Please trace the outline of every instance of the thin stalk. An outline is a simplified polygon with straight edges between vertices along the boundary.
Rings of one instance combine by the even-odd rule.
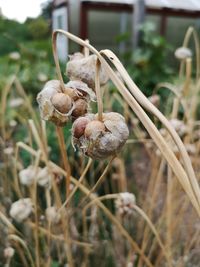
[[[59,211],[64,208],[64,207],[68,205],[69,202],[74,195],[77,190],[85,177],[85,176],[89,169],[92,163],[92,159],[90,158],[88,161],[88,162],[80,177],[78,181],[78,182],[77,186],[76,184],[72,191],[69,195],[65,202],[64,202],[59,210]]]
[[[86,200],[86,199],[90,197],[90,196],[98,187],[103,181],[105,179],[105,175],[106,175],[110,167],[112,162],[115,157],[114,155],[110,160],[108,164],[99,178],[96,183],[90,190],[87,196],[85,196],[79,205],[81,206]]]
[[[58,138],[59,145],[62,157],[63,164],[67,174],[66,179],[66,188],[67,188],[66,192],[66,196],[68,197],[70,193],[70,183],[71,171],[69,161],[67,155],[66,149],[65,148],[65,144],[63,132],[61,127],[56,127],[56,130]]]
[[[103,107],[101,91],[100,84],[100,77],[99,79],[100,72],[100,68],[101,64],[98,58],[97,58],[96,62],[95,77],[95,90],[97,98],[98,112],[98,120],[101,121],[103,120]]]

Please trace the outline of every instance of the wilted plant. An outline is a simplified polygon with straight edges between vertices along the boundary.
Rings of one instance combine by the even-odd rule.
[[[15,166],[12,175],[13,187],[5,187],[10,197],[14,193],[15,202],[3,205],[9,206],[11,221],[5,215],[9,216],[5,208],[0,213],[0,220],[7,228],[7,237],[8,245],[14,247],[19,257],[24,266],[52,266],[54,259],[62,265],[67,264],[71,267],[78,265],[84,267],[97,264],[104,266],[108,259],[103,256],[106,248],[109,259],[111,255],[114,263],[110,266],[173,266],[173,259],[177,260],[174,249],[177,243],[173,235],[181,240],[189,240],[177,231],[178,225],[192,203],[194,210],[190,209],[191,220],[196,222],[200,212],[200,190],[187,150],[191,153],[192,149],[184,146],[180,138],[187,139],[190,134],[190,129],[184,120],[178,120],[175,115],[170,122],[152,103],[156,104],[159,99],[147,99],[133,82],[116,56],[109,50],[98,51],[88,43],[69,33],[58,29],[53,34],[53,49],[58,79],[47,82],[37,98],[43,122],[38,122],[33,110],[27,105],[28,109],[36,121],[29,120],[29,139],[27,143],[21,141],[16,144],[15,155],[9,154],[15,159],[9,163]],[[139,195],[136,202],[131,186],[133,182],[127,179],[122,160],[117,158],[123,147],[129,150],[132,144],[142,143],[152,166],[152,170]],[[64,34],[70,39],[83,46],[85,50],[83,54],[75,53],[67,64],[67,71],[70,81],[65,85],[61,74],[56,47],[56,39],[58,34]],[[55,124],[62,161],[62,167],[50,160],[45,121],[50,121]],[[114,100],[118,101],[122,107],[123,115],[112,111],[112,103],[109,110],[104,111],[102,87],[110,78],[121,95],[115,94]],[[64,129],[72,121],[71,141],[77,150],[71,154],[66,153],[70,139],[66,141]],[[149,117],[145,110],[153,114],[162,124],[164,132],[159,130]],[[183,249],[186,253],[197,244],[195,237],[198,232],[189,226],[195,239]],[[20,159],[22,151],[30,156],[30,164],[24,164]],[[98,195],[93,193],[104,180],[104,195]],[[4,114],[9,87],[4,94],[1,114]],[[99,112],[93,112],[90,103],[96,99]],[[1,128],[5,141],[6,132],[4,115]],[[178,181],[187,195],[187,199],[178,186]],[[144,157],[142,162],[144,170],[148,168]],[[156,146],[160,152],[160,157],[155,154]],[[73,177],[73,173],[80,175],[78,180]],[[138,139],[127,139],[132,137],[132,131]],[[29,243],[24,242],[22,237],[29,238]],[[162,188],[163,179],[166,183],[166,189]],[[105,89],[104,100],[108,93]],[[110,168],[115,169],[114,176]],[[179,213],[179,217],[174,217],[175,213]],[[89,50],[94,54],[89,56]],[[142,180],[141,176],[136,178]],[[21,253],[23,248],[25,254]],[[65,176],[66,180],[60,177]]]

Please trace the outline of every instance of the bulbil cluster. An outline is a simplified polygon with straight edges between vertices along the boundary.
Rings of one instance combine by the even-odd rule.
[[[78,117],[83,115],[87,113],[88,107],[88,103],[91,101],[95,101],[96,98],[94,93],[91,88],[88,87],[87,84],[81,81],[71,81],[64,85],[64,89],[62,89],[60,81],[56,80],[51,80],[46,83],[42,91],[37,95],[37,101],[39,105],[41,117],[45,120],[54,122],[58,126],[63,126],[71,119],[75,120]]]
[[[98,114],[94,115],[95,114],[89,114],[85,117],[81,117],[75,121],[72,128],[73,144],[79,148],[86,155],[92,158],[98,159],[102,159],[110,156],[115,154],[120,151],[120,150],[125,143],[129,135],[129,131],[124,118],[121,114],[114,112],[107,113],[103,113],[102,121],[98,120]]]
[[[60,81],[56,80],[53,80],[46,83],[42,91],[38,94],[37,99],[39,105],[41,116],[44,120],[48,120],[53,122],[58,126],[64,126],[70,119],[74,122],[72,128],[72,140],[74,147],[78,147],[85,155],[95,159],[102,159],[117,154],[125,143],[129,135],[129,131],[123,116],[117,113],[113,112],[103,114],[102,119],[99,119],[98,115],[88,113],[89,102],[97,100],[94,92],[95,84],[95,73],[97,57],[95,55],[85,56],[81,53],[76,53],[71,56],[66,68],[66,73],[70,80],[67,84],[64,84],[64,88]],[[99,75],[100,86],[105,85],[108,80],[108,77],[104,69],[100,66]]]

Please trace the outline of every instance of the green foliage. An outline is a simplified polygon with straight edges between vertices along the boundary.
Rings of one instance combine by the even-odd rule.
[[[155,28],[153,24],[148,22],[141,26],[141,38],[139,47],[135,51],[127,52],[124,56],[126,66],[129,73],[138,86],[144,91],[146,95],[151,95],[152,91],[157,83],[162,81],[169,80],[169,78],[172,73],[172,69],[168,66],[166,61],[169,50],[170,52],[170,47],[164,38],[160,36],[155,33]],[[124,39],[128,38],[126,34]]]
[[[15,40],[15,36],[17,38],[17,42],[24,42],[24,41],[29,39],[30,37],[27,27],[25,25],[13,20],[5,19],[1,17],[0,18],[0,54],[1,56],[6,54],[14,50],[16,50],[18,49],[18,45]]]
[[[43,39],[47,37],[49,33],[49,25],[47,21],[41,16],[36,19],[30,19],[26,22],[27,26],[29,32],[31,37],[34,39]]]

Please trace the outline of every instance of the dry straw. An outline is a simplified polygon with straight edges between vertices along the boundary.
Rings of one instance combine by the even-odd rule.
[[[109,50],[98,51],[86,41],[84,41],[68,32],[61,30],[57,30],[53,32],[53,52],[56,66],[57,74],[63,88],[64,88],[64,83],[61,72],[58,59],[56,42],[58,34],[62,34],[83,47],[88,49],[97,56],[96,81],[96,89],[99,112],[99,118],[101,118],[102,106],[102,101],[100,89],[98,85],[98,67],[100,62],[114,84],[125,100],[142,123],[168,163],[177,178],[185,191],[199,216],[200,216],[200,190],[190,159],[184,146],[181,140],[176,132],[164,115],[147,99],[132,80],[119,60],[114,53]],[[175,154],[161,135],[158,130],[145,111],[146,110],[156,116],[165,127],[173,139],[179,150],[183,164],[176,158]],[[122,80],[115,73],[114,68],[118,71],[121,76]],[[113,70],[110,65],[114,66]]]

